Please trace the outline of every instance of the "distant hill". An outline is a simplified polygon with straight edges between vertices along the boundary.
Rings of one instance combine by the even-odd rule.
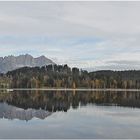
[[[16,70],[15,69],[27,66],[28,67],[36,67],[36,66],[40,67],[45,65],[56,64],[51,60],[49,59],[44,56],[42,56],[35,58],[32,56],[28,54],[24,55],[15,56],[11,55],[11,56],[0,57],[0,73],[5,73],[12,70]]]

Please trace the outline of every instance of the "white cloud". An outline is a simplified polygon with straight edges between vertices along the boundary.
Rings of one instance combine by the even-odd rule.
[[[140,39],[139,41],[140,33],[140,19],[139,15],[140,11],[140,2],[119,2],[100,2],[94,1],[92,2],[0,2],[0,54],[1,56],[13,54],[19,54],[28,52],[34,55],[45,55],[51,58],[59,63],[67,63],[71,66],[77,66],[81,68],[106,69],[110,68],[111,69],[140,69],[140,67],[137,62],[140,60]],[[120,60],[123,64],[117,64],[112,62],[120,62]]]

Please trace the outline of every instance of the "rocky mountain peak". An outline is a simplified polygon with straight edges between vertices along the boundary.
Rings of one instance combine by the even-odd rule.
[[[45,65],[54,64],[55,64],[54,62],[43,55],[36,58],[35,58],[32,56],[28,54],[23,55],[15,56],[11,55],[3,57],[0,57],[0,73],[5,73],[9,71],[14,70],[18,68],[25,67],[25,66],[32,67],[38,66],[40,67]]]

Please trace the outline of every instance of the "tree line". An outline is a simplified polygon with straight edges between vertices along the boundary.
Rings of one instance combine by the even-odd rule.
[[[48,66],[38,67],[25,67],[21,68],[8,72],[5,74],[0,74],[0,88],[53,88],[51,87],[60,88],[121,88],[128,89],[132,88],[139,89],[140,87],[140,70],[117,71],[106,70],[89,72],[85,70],[79,69],[75,67],[71,68],[67,65],[46,65]]]

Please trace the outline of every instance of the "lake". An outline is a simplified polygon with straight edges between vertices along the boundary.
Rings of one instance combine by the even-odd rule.
[[[27,138],[60,138],[58,139],[67,138],[65,139],[72,138],[101,138],[99,139],[108,138],[140,138],[140,91],[54,91],[40,91],[36,90],[30,91],[19,90],[10,92],[4,91],[0,91],[0,139],[8,138],[17,139],[22,138],[26,139]]]

